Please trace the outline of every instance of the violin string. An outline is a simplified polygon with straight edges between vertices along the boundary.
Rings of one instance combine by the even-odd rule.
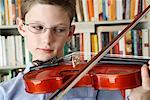
[[[30,67],[30,71],[36,70],[39,69],[48,67],[52,67],[53,65],[57,65],[57,63],[59,63],[63,61],[68,62],[66,63],[71,63],[72,60],[72,64],[75,66],[79,64],[80,64],[81,61],[80,56],[86,55],[89,53],[87,52],[75,52],[70,54],[69,54],[65,56],[61,57],[57,58],[59,57],[54,57],[44,62],[45,61],[36,60],[32,62],[34,66]],[[139,64],[137,65],[147,64],[148,60],[150,60],[150,58],[144,58],[138,57],[140,58],[136,57],[137,58],[133,57],[127,57],[129,58],[118,56],[111,55],[107,55],[105,56],[97,63],[102,64],[107,64],[105,63],[109,64],[107,63],[112,64]],[[92,55],[95,55],[93,52]]]

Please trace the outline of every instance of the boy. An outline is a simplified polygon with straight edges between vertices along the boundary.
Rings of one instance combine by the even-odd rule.
[[[31,53],[33,58],[33,62],[35,60],[46,61],[54,57],[59,57],[63,56],[63,50],[64,44],[70,40],[74,32],[75,28],[75,26],[71,24],[75,11],[75,0],[21,0],[22,4],[21,10],[22,16],[22,18],[17,18],[18,31],[27,40],[28,49]],[[33,65],[29,63],[23,73],[19,73],[16,77],[11,80],[7,82],[1,83],[0,88],[0,100],[46,100],[51,94],[52,93],[42,94],[32,94],[28,93],[25,91],[25,87],[23,79],[23,75],[27,72],[29,71],[29,67]],[[90,87],[81,87],[77,88],[73,88],[61,99],[66,100],[111,100],[122,100],[122,97],[119,91],[106,91],[94,90],[94,88]]]

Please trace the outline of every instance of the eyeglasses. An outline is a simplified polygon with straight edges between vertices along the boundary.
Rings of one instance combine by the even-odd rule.
[[[24,25],[28,26],[28,29],[30,32],[38,34],[46,32],[47,28],[48,29],[50,29],[53,34],[59,36],[64,36],[69,32],[70,28],[70,27],[63,26],[59,26],[48,28],[45,27],[44,25],[36,23],[30,23],[28,24],[24,23]]]

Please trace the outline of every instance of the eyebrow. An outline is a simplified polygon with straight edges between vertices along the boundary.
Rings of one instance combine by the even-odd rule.
[[[58,27],[59,26],[64,27],[68,27],[68,24],[64,23],[59,23],[61,24],[49,25],[52,27]],[[69,24],[69,26],[70,26],[70,25]]]
[[[45,25],[45,23],[41,21],[35,20],[25,20],[25,22],[30,23],[39,23]],[[56,25],[67,25],[67,23],[63,22],[59,21],[61,22],[56,22]],[[69,24],[70,24],[70,23],[69,22]]]
[[[59,24],[52,25],[48,25],[49,28],[49,26],[52,27],[58,27],[59,26],[64,27],[68,27],[68,24],[64,23],[57,23]],[[28,22],[27,24],[33,23],[38,24],[42,24],[40,25],[48,26],[46,25],[40,21],[35,21],[33,22]],[[70,28],[70,23],[69,26]]]

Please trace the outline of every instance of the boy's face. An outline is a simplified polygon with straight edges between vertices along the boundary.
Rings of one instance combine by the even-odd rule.
[[[63,56],[63,48],[65,43],[70,40],[75,28],[74,26],[70,26],[70,19],[66,11],[60,7],[58,6],[49,5],[41,4],[35,4],[29,11],[26,15],[25,18],[25,22],[18,18],[17,21],[18,25],[18,29],[21,35],[25,37],[27,41],[28,50],[30,51],[33,57],[33,60],[38,60],[45,61],[51,58],[56,56],[58,57]],[[25,23],[25,25],[22,24]],[[43,28],[45,27],[46,29]]]

